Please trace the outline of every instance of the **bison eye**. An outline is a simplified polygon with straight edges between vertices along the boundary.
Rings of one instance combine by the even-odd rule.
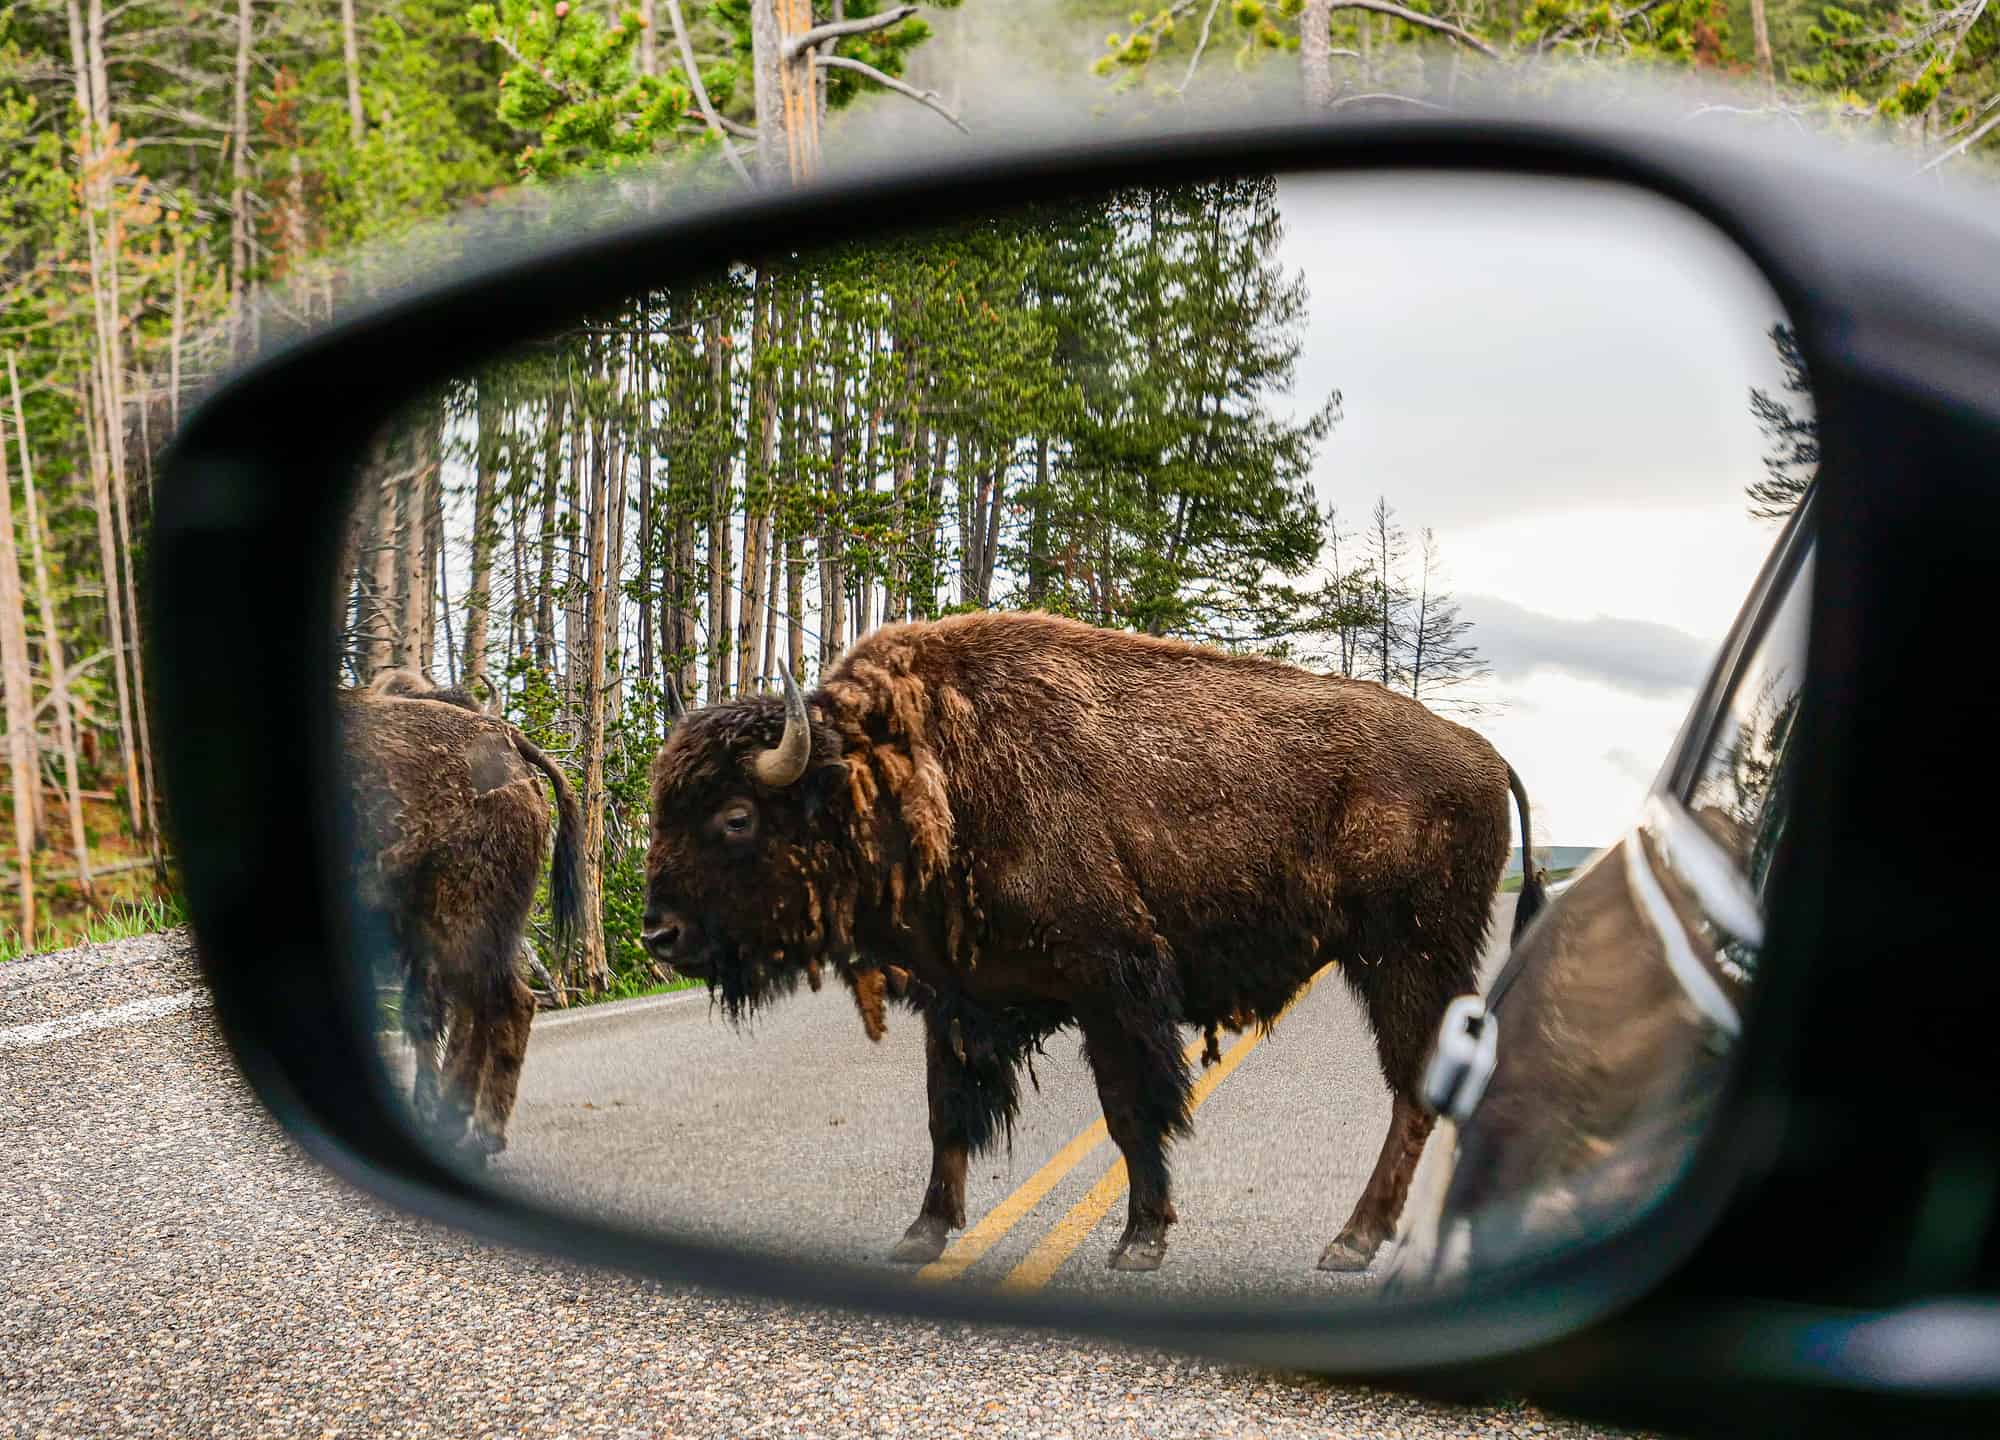
[[[722,836],[729,841],[743,841],[754,833],[756,825],[756,811],[748,801],[736,800],[725,806],[717,814],[715,824]]]

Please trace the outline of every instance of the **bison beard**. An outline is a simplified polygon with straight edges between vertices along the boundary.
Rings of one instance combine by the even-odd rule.
[[[402,973],[401,1025],[418,1061],[412,1102],[422,1122],[480,1159],[503,1148],[536,1002],[517,971],[548,836],[547,804],[536,771],[556,792],[559,820],[551,876],[551,896],[558,939],[565,944],[580,920],[580,810],[561,770],[511,725],[485,716],[463,690],[437,690],[410,672],[388,672],[366,691],[343,692],[339,715],[356,821],[352,864],[364,929],[373,931]]]
[[[1314,972],[1335,960],[1367,1011],[1394,1104],[1375,1172],[1321,1266],[1363,1269],[1392,1230],[1431,1122],[1413,1101],[1422,1063],[1449,999],[1469,990],[1509,845],[1510,797],[1528,830],[1526,792],[1484,739],[1377,685],[1033,614],[991,614],[883,628],[855,646],[811,697],[741,698],[682,717],[655,761],[646,943],[657,957],[705,980],[736,1016],[830,965],[860,995],[887,992],[923,1016],[933,1168],[917,1217],[893,1255],[911,1263],[935,1258],[964,1216],[967,1160],[1007,1133],[1020,1105],[1018,1072],[1055,1029],[1076,1028],[1131,1179],[1127,1228],[1111,1258],[1115,1268],[1156,1268],[1174,1220],[1166,1147],[1187,1130],[1190,1081],[1180,1031],[1269,1025]],[[1516,932],[1541,899],[1530,876]]]

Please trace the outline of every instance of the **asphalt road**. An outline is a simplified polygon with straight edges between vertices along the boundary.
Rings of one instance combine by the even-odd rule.
[[[920,1021],[895,1010],[883,1041],[868,1042],[847,990],[832,984],[779,1002],[738,1030],[698,991],[538,1018],[533,1032],[508,1148],[491,1169],[500,1182],[569,1208],[799,1256],[880,1263],[917,1211],[930,1167]],[[1267,1036],[1222,1037],[1223,1062],[1197,1075],[1194,1133],[1172,1153],[1178,1212],[1165,1267],[1147,1275],[1111,1271],[1105,1263],[1126,1222],[1124,1166],[1104,1131],[1097,1094],[1073,1032],[1057,1035],[1035,1067],[1041,1088],[1028,1088],[1011,1144],[975,1162],[968,1181],[968,1228],[920,1282],[1131,1293],[1193,1303],[1204,1297],[1359,1294],[1373,1278],[1318,1272],[1315,1261],[1344,1221],[1375,1163],[1390,1104],[1361,1006],[1330,967]],[[1501,963],[1515,897],[1499,896],[1485,967]]]
[[[1472,1411],[1115,1347],[753,1304],[515,1254],[404,1217],[338,1183],[298,1154],[233,1074],[182,939],[150,937],[0,966],[0,1436],[206,1435],[845,1436],[1590,1436],[1604,1433],[1519,1407]],[[552,1060],[598,1021],[537,1028],[537,1133],[556,1133],[558,1082],[583,1084],[588,1068]],[[912,1081],[886,1047],[906,1040],[893,1032],[876,1064],[901,1105]],[[1199,1254],[1195,1230],[1214,1221],[1205,1200],[1191,1215],[1168,1266]],[[1247,1061],[1203,1109],[1219,1116],[1230,1086],[1254,1074]],[[798,1096],[800,1113],[827,1122],[825,1095]],[[1184,1194],[1195,1200],[1202,1163],[1184,1158]],[[835,1031],[843,1055],[869,1055],[858,1035]],[[709,1031],[701,1005],[667,1020]],[[854,1219],[854,1244],[881,1245],[872,1225]],[[981,1175],[990,1196],[1010,1173],[997,1166]],[[678,1169],[697,1169],[717,1158],[681,1152]],[[1269,1059],[1295,1048],[1281,1025]]]

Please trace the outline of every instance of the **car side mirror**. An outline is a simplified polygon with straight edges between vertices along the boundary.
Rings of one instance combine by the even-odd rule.
[[[217,1012],[258,1091],[307,1147],[360,1184],[488,1237],[710,1286],[943,1319],[1053,1325],[1276,1364],[1450,1386],[1502,1374],[1584,1400],[1674,1373],[1669,1354],[1594,1350],[1698,1309],[1851,1084],[1799,1017],[1847,1025],[1856,872],[1917,797],[1860,781],[1896,719],[1854,703],[1890,665],[1883,625],[1914,614],[1854,527],[1909,537],[1983,504],[1933,461],[1989,450],[2000,315],[1964,302],[1915,243],[1892,273],[1815,220],[1850,183],[1738,149],[1509,118],[1258,131],[1039,151],[661,210],[645,196],[622,222],[456,233],[434,279],[281,349],[221,387],[177,436],[160,488],[152,580],[163,776]],[[1775,1358],[1802,1312],[1773,1300],[1714,1364],[1718,1384],[1811,1385]],[[1986,231],[1934,196],[1914,232],[1943,252]],[[1842,1304],[1771,1240],[1772,1297]],[[1464,1222],[1469,1263],[1414,1263],[1410,1220],[1440,1245]],[[1922,1369],[1882,1359],[1876,1384],[1920,1388]],[[1970,918],[1943,899],[1926,916],[1931,941]],[[1523,1140],[1522,1105],[1570,1123]],[[1737,1021],[1721,1041],[1706,984]]]

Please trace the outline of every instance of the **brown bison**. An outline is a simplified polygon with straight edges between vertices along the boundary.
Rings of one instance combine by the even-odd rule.
[[[513,726],[484,714],[465,690],[437,688],[413,672],[391,671],[365,690],[343,691],[340,718],[355,807],[354,877],[366,925],[395,958],[402,983],[401,1025],[417,1056],[413,1103],[422,1121],[480,1158],[503,1149],[536,1002],[517,971],[548,837],[548,808],[536,772],[555,790],[558,820],[551,878],[552,912],[558,939],[566,945],[580,918],[580,809],[562,770]]]
[[[1431,1122],[1413,1095],[1446,1003],[1469,990],[1508,850],[1510,789],[1529,845],[1526,795],[1507,763],[1479,736],[1376,684],[1321,677],[1278,663],[1031,614],[982,614],[888,627],[857,643],[811,696],[738,698],[685,716],[654,763],[645,942],[653,956],[707,982],[733,1016],[831,965],[862,995],[888,987],[924,1017],[933,1162],[927,1192],[893,1258],[918,1264],[940,1255],[950,1228],[963,1226],[967,1158],[995,1141],[1018,1113],[1020,1064],[1057,1028],[1080,1029],[1109,1130],[1130,1167],[1129,1222],[1110,1260],[1115,1269],[1157,1268],[1174,1220],[1165,1147],[1187,1129],[1190,1080],[1179,1030],[1270,1024],[1311,975],[1335,960],[1369,1014],[1394,1113],[1375,1171],[1321,1267],[1363,1269],[1392,1229]],[[1516,934],[1541,901],[1532,879],[1517,910]]]

